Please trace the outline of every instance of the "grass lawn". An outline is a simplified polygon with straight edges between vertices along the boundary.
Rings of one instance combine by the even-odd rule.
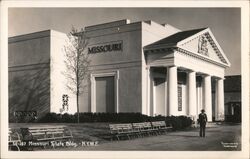
[[[165,135],[150,136],[142,138],[137,138],[130,140],[117,141],[111,142],[110,140],[109,123],[47,123],[9,123],[10,128],[18,129],[22,127],[39,126],[51,126],[55,125],[66,126],[71,130],[74,138],[70,141],[79,145],[77,147],[67,146],[56,147],[54,150],[50,145],[44,149],[43,147],[36,147],[32,150],[45,151],[83,151],[93,150],[97,151],[110,150],[114,151],[117,150],[119,151],[124,150],[141,150],[174,151],[178,150],[181,151],[192,151],[196,150],[201,151],[223,151],[225,150],[230,151],[241,150],[241,125],[237,124],[213,125],[207,128],[206,133],[206,138],[200,138],[198,134],[199,134],[199,128],[190,128],[180,131],[176,131],[170,132]],[[88,142],[98,142],[98,146],[83,146],[79,143]],[[230,148],[226,147],[221,143],[237,144],[237,148]]]

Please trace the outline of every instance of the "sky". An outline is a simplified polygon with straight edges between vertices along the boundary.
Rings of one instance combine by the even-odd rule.
[[[8,13],[8,33],[9,37],[19,35],[45,30],[51,29],[66,33],[70,32],[72,26],[79,29],[87,26],[109,22],[124,19],[129,19],[133,22],[148,20],[152,20],[160,24],[167,23],[181,30],[186,30],[200,28],[209,27],[229,60],[231,63],[231,67],[226,69],[226,75],[237,75],[241,74],[241,16],[239,8],[9,8]]]

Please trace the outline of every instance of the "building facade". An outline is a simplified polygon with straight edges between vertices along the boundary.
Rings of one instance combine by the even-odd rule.
[[[225,69],[231,65],[209,28],[205,28],[182,31],[168,24],[158,24],[152,21],[145,21],[132,23],[128,20],[121,20],[113,22],[85,27],[85,33],[89,40],[86,50],[88,52],[90,61],[90,78],[88,86],[84,92],[80,97],[80,112],[139,112],[150,116],[159,115],[167,116],[170,115],[187,115],[196,118],[201,109],[205,109],[209,120],[224,120],[224,87],[223,83]],[[47,40],[42,37],[28,40],[31,42],[25,45],[19,42],[15,41],[18,37],[13,37],[9,39],[9,51],[11,55],[8,61],[13,61],[13,66],[10,62],[9,68],[10,76],[17,74],[11,71],[14,67],[19,68],[18,60],[20,60],[20,66],[25,64],[22,60],[34,61],[32,54],[45,56],[49,62],[48,66],[50,74],[50,99],[49,108],[50,112],[67,112],[72,113],[76,111],[75,100],[75,96],[67,91],[65,84],[66,80],[61,73],[64,67],[63,39],[67,39],[64,35],[59,33],[61,38],[53,38],[53,32],[51,30]],[[63,108],[62,99],[64,95],[68,95],[68,107],[72,110],[67,110]],[[17,52],[24,48],[22,57],[16,56]],[[212,95],[212,84],[215,84],[215,96]],[[46,47],[42,47],[47,43],[47,50],[42,52]],[[32,50],[24,50],[26,47]],[[23,59],[30,56],[30,59]],[[36,40],[38,44],[33,44]],[[213,101],[216,105],[212,106]],[[30,55],[26,54],[28,51]]]
[[[241,122],[242,107],[241,106],[241,75],[232,75],[230,76],[225,76],[224,84],[225,100],[225,119],[226,121],[235,122]]]
[[[62,113],[66,112],[71,113],[76,113],[75,97],[65,86],[67,81],[63,74],[65,70],[64,61],[64,47],[67,36],[63,33],[51,30],[46,30],[44,31],[22,35],[9,38],[8,50],[9,60],[8,68],[9,76],[9,115],[11,119],[13,116],[21,117],[41,116],[50,112]],[[71,108],[68,105],[64,106],[63,100],[69,100],[67,96],[70,96]]]

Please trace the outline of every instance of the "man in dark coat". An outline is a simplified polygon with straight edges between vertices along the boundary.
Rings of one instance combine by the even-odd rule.
[[[205,137],[205,131],[207,119],[207,114],[206,116],[205,111],[206,110],[202,109],[200,115],[199,113],[199,117],[198,121],[200,125],[200,137]]]

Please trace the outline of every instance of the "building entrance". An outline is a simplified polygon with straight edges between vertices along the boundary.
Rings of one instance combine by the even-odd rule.
[[[114,76],[109,76],[107,77],[97,77],[95,78],[96,82],[96,112],[103,112],[114,113],[115,111],[115,105],[114,88]]]

